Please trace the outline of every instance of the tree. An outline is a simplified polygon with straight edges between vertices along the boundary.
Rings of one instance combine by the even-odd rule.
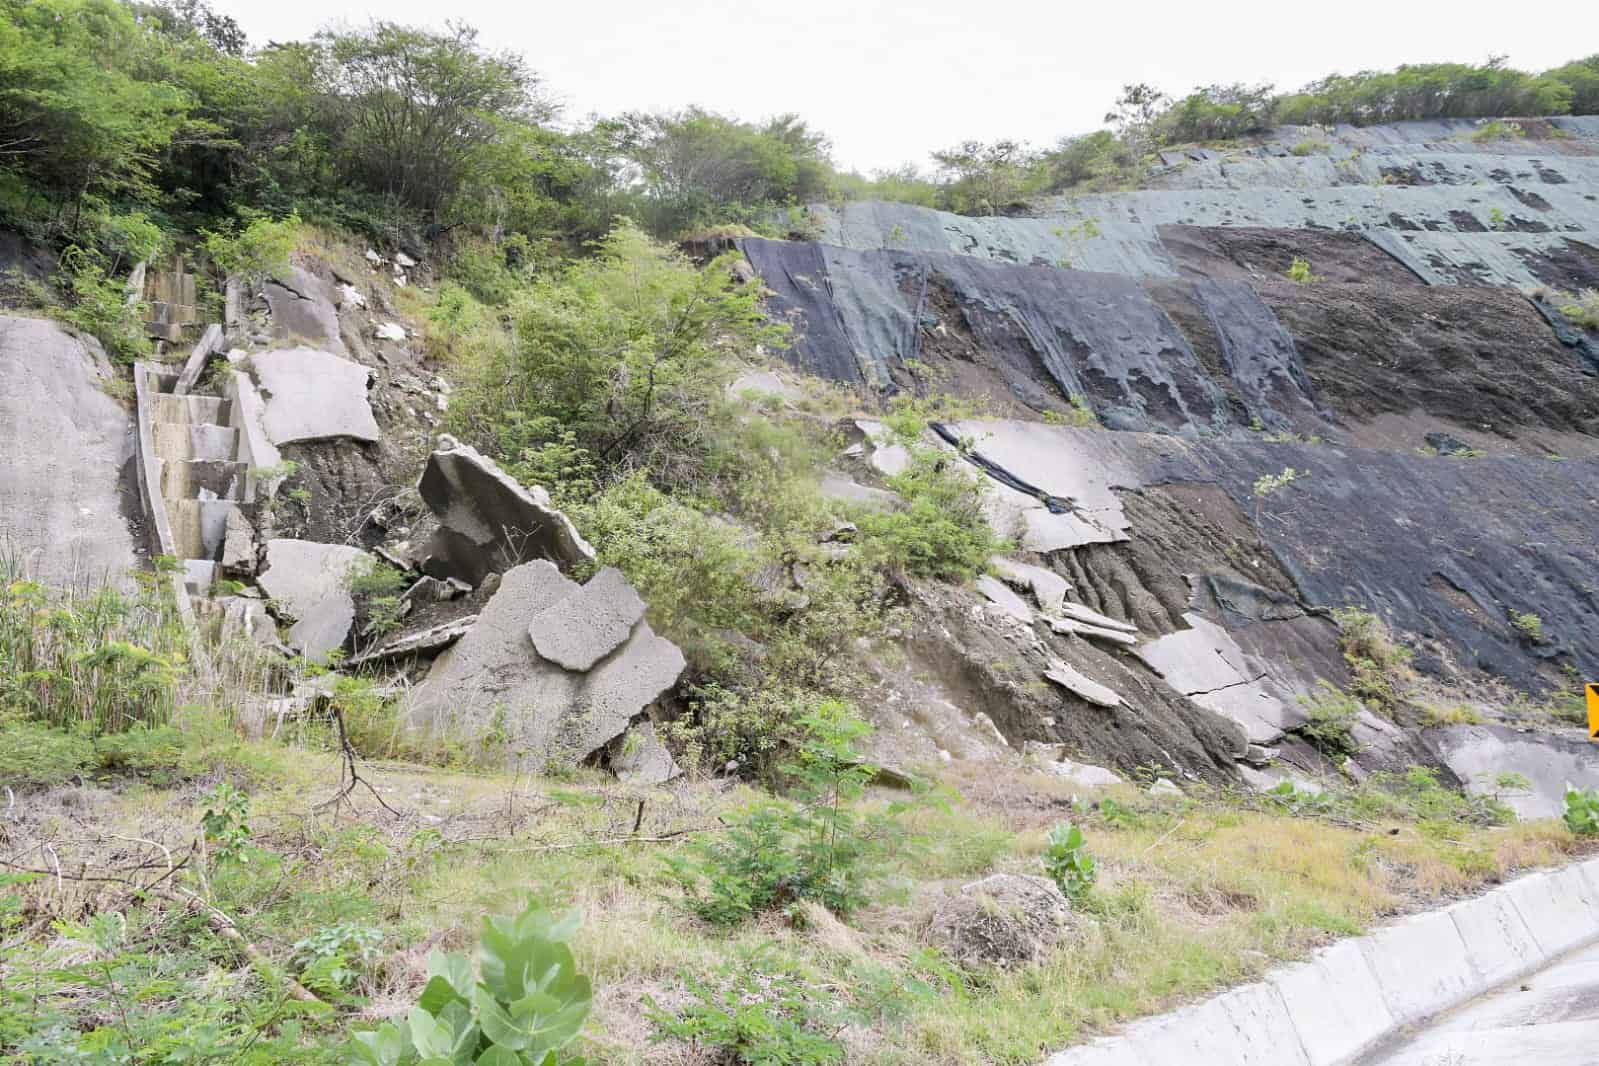
[[[1141,158],[1153,149],[1155,142],[1155,123],[1168,101],[1168,96],[1146,83],[1126,84],[1104,121],[1111,124],[1136,159]]]
[[[326,131],[343,172],[349,178],[437,220],[454,201],[483,158],[484,152],[500,143],[506,132],[550,121],[558,110],[543,93],[540,80],[516,53],[487,51],[479,45],[477,31],[462,23],[450,22],[442,33],[376,22],[356,32],[323,31],[316,40],[325,57],[311,57],[316,75],[325,80],[326,114],[333,124]]]
[[[1011,140],[984,142],[968,140],[954,147],[931,154],[948,183],[944,196],[950,209],[963,214],[990,215],[1001,213],[1027,194],[1037,158],[1023,143]]]

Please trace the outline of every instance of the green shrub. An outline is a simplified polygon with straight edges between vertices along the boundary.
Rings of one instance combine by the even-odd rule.
[[[253,834],[249,819],[250,805],[248,796],[222,781],[205,798],[201,818],[201,827],[218,861],[248,861],[247,849]]]
[[[1586,289],[1582,293],[1567,297],[1560,305],[1560,312],[1574,325],[1585,330],[1599,331],[1599,289]]]
[[[898,816],[905,805],[893,804],[884,813],[861,813],[853,808],[878,770],[866,761],[855,746],[871,729],[846,703],[824,699],[803,720],[805,735],[794,761],[781,768],[791,783],[791,801],[762,800],[727,818],[727,832],[697,837],[678,854],[665,859],[669,874],[684,890],[684,905],[701,919],[717,924],[733,925],[759,913],[811,899],[842,916],[868,902],[869,883],[878,876],[892,844],[905,842]]]
[[[40,724],[0,715],[0,782],[17,786],[49,787],[64,784],[83,772],[93,759],[93,743],[86,737]]]
[[[299,215],[292,213],[277,222],[261,214],[246,215],[242,230],[231,224],[219,230],[204,232],[203,248],[213,263],[225,275],[239,278],[246,284],[257,284],[265,278],[286,273],[290,264],[290,256],[298,244],[301,224]]]
[[[1511,623],[1515,629],[1533,643],[1540,643],[1543,639],[1543,627],[1541,617],[1535,613],[1529,612],[1519,612],[1512,610],[1510,614]]]
[[[1321,276],[1313,274],[1309,261],[1301,257],[1295,256],[1286,274],[1289,279],[1299,284],[1312,284],[1325,280]]]
[[[1438,781],[1437,771],[1429,767],[1411,766],[1402,774],[1379,772],[1368,777],[1349,799],[1348,811],[1358,819],[1397,818],[1437,824],[1505,825],[1515,822],[1515,813],[1496,797],[1468,795],[1445,787]]]
[[[1082,899],[1091,889],[1097,877],[1096,861],[1088,854],[1084,835],[1080,827],[1063,822],[1052,829],[1047,839],[1042,861],[1045,871],[1067,897],[1073,900]]]
[[[478,952],[479,976],[474,980],[472,963],[464,954],[433,952],[428,959],[429,981],[401,1026],[390,1021],[371,1031],[357,1032],[348,1048],[352,1062],[370,1066],[444,1066],[451,1063],[475,1063],[479,1066],[581,1066],[583,1060],[563,1053],[577,1037],[593,1003],[590,979],[579,973],[567,941],[579,925],[576,913],[558,919],[530,902],[522,915],[485,918]]]
[[[107,276],[107,271],[97,256],[76,246],[70,246],[59,256],[59,281],[68,296],[67,305],[54,312],[61,320],[99,340],[110,355],[126,362],[131,362],[149,354],[151,346],[141,321],[145,304],[127,304],[124,284]]]
[[[1307,710],[1308,721],[1298,730],[1311,744],[1331,758],[1339,760],[1358,754],[1359,748],[1352,730],[1362,709],[1360,701],[1325,680],[1318,680],[1314,694],[1300,698]]]
[[[685,976],[692,1002],[674,1012],[662,1009],[652,997],[644,997],[645,1015],[656,1028],[655,1040],[676,1039],[715,1053],[715,1061],[752,1064],[756,1066],[821,1066],[844,1061],[844,1047],[834,1036],[839,1027],[838,1010],[827,1008],[828,994],[810,982],[773,947],[741,951],[740,957],[719,968],[711,981],[689,975]]]
[[[1353,675],[1351,691],[1357,698],[1385,712],[1391,711],[1414,680],[1411,651],[1395,641],[1385,623],[1374,613],[1351,607],[1337,608],[1331,613],[1340,630],[1340,647]]]
[[[859,520],[860,528],[887,563],[914,575],[952,580],[974,577],[1005,544],[990,527],[984,508],[985,488],[959,457],[941,448],[913,445],[910,464],[902,474],[887,479],[890,487],[906,501],[898,509],[865,513]]]
[[[1566,790],[1564,800],[1565,804],[1564,819],[1566,825],[1574,833],[1580,835],[1599,835],[1599,789],[1582,790],[1568,784]]]

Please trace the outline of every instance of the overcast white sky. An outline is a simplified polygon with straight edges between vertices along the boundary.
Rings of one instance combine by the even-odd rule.
[[[1480,61],[1498,52],[1523,69],[1544,69],[1599,50],[1599,2],[1571,0],[1536,5],[1554,20],[1481,0],[1335,0],[1331,3],[1275,0],[1093,0],[923,0],[913,3],[860,0],[652,0],[560,0],[554,3],[471,0],[213,0],[215,7],[236,17],[255,43],[303,38],[331,20],[363,23],[372,17],[436,27],[446,18],[462,18],[479,28],[486,43],[521,51],[567,104],[567,117],[699,105],[751,119],[794,110],[831,137],[837,162],[866,171],[912,161],[925,164],[927,152],[968,139],[1016,138],[1039,145],[1096,128],[1123,83],[1145,80],[1173,94],[1210,82],[1268,82],[1291,89],[1324,74],[1431,61]]]

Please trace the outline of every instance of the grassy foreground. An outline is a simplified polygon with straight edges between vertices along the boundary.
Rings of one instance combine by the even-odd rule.
[[[914,837],[847,925],[817,907],[793,908],[723,931],[687,914],[663,861],[755,795],[743,786],[713,780],[639,791],[587,773],[559,779],[435,770],[402,764],[362,765],[369,783],[335,804],[340,760],[312,735],[291,744],[236,740],[228,729],[187,722],[185,745],[144,763],[145,772],[9,795],[0,841],[0,1050],[18,1062],[343,1062],[348,1034],[415,1003],[429,950],[470,948],[482,915],[519,910],[529,894],[551,909],[578,908],[584,917],[572,949],[596,989],[582,1049],[592,1063],[729,1062],[659,1033],[647,1003],[670,1014],[688,1004],[691,980],[725,988],[739,976],[769,972],[796,992],[795,1024],[840,1043],[848,1063],[1024,1063],[1121,1022],[1238,981],[1390,916],[1474,891],[1519,869],[1562,861],[1577,843],[1561,824],[1479,825],[1481,810],[1413,776],[1324,804],[1212,794],[1160,800],[1129,785],[1092,797],[1026,767],[947,766],[945,782],[961,799],[908,814]],[[1048,828],[1068,819],[1083,827],[1101,873],[1064,940],[1042,960],[1006,968],[960,965],[933,949],[932,919],[946,891],[992,872],[1038,873]],[[861,802],[880,807],[895,797],[874,791]]]

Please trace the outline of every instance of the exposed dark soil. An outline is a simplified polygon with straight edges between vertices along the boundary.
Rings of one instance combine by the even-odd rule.
[[[1295,258],[1305,258],[1314,274],[1329,282],[1366,283],[1413,288],[1423,284],[1416,275],[1359,234],[1328,230],[1164,225],[1158,227],[1160,240],[1183,277],[1254,281],[1285,278]]]

